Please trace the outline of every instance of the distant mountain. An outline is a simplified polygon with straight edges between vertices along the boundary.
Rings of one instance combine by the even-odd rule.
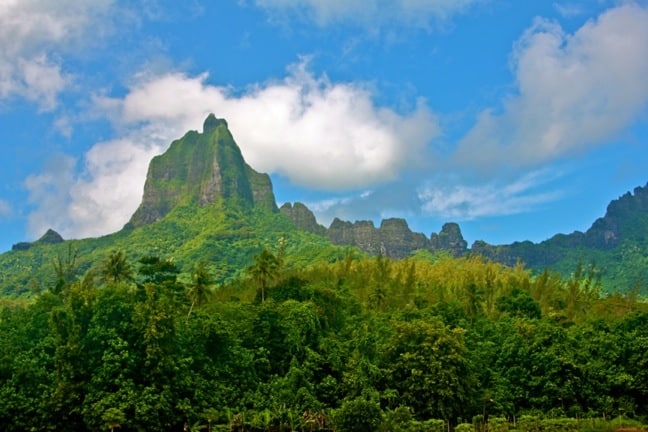
[[[570,234],[558,234],[547,240],[537,244],[528,241],[518,242],[508,245],[491,245],[481,240],[477,241],[469,248],[461,233],[460,227],[455,223],[446,223],[439,234],[433,233],[427,239],[423,233],[412,233],[404,219],[385,219],[377,229],[371,221],[347,222],[335,219],[327,230],[322,231],[323,227],[319,226],[317,233],[324,233],[334,245],[353,245],[370,254],[381,254],[395,258],[404,258],[421,249],[434,253],[444,251],[456,257],[471,255],[480,255],[497,262],[512,266],[519,262],[536,271],[550,269],[567,276],[579,266],[593,268],[600,275],[604,289],[610,292],[626,292],[635,288],[648,295],[648,186],[635,188],[634,194],[629,192],[610,203],[604,216],[596,220],[585,233],[577,231]],[[303,215],[309,210],[302,208],[300,217],[305,220],[312,217]]]
[[[63,242],[64,240],[59,233],[49,228],[44,235],[40,238],[34,242],[20,242],[12,246],[12,250],[17,251],[22,250],[26,250],[36,245],[49,244],[55,244]]]
[[[284,244],[289,265],[304,265],[322,260],[328,261],[344,257],[347,248],[332,245],[325,237],[297,228],[294,223],[277,208],[269,176],[255,171],[245,162],[225,120],[209,115],[204,123],[202,132],[191,131],[172,143],[165,153],[154,158],[150,163],[141,203],[123,229],[116,233],[96,238],[65,241],[51,230],[38,241],[18,243],[10,251],[0,255],[0,295],[18,296],[48,288],[54,281],[53,262],[69,253],[71,247],[76,255],[76,271],[79,276],[98,266],[113,250],[123,250],[134,265],[142,257],[155,256],[173,260],[182,272],[181,277],[185,277],[200,260],[207,261],[217,280],[224,281],[240,274],[264,247],[275,251]]]
[[[320,260],[331,260],[343,257],[349,247],[355,247],[371,255],[379,254],[397,259],[407,257],[420,250],[447,253],[456,257],[478,254],[507,265],[513,265],[520,261],[538,272],[548,268],[568,275],[579,265],[597,265],[602,271],[603,286],[608,290],[624,292],[636,287],[644,291],[648,277],[648,187],[640,187],[610,203],[605,216],[595,221],[586,233],[559,234],[537,245],[528,241],[496,246],[478,240],[469,249],[457,223],[445,223],[440,232],[429,236],[411,231],[404,219],[394,218],[383,220],[377,228],[372,221],[343,221],[336,218],[328,228],[319,224],[311,211],[302,203],[285,203],[278,209],[269,175],[257,172],[246,163],[225,121],[210,114],[205,120],[202,132],[191,131],[172,143],[166,152],[151,160],[140,205],[124,228],[116,233],[97,238],[65,241],[51,229],[37,241],[17,243],[10,252],[0,255],[0,295],[19,295],[47,288],[53,281],[52,262],[73,248],[77,257],[77,272],[81,274],[99,265],[111,251],[123,249],[131,261],[153,255],[172,259],[186,275],[199,260],[208,261],[218,281],[237,276],[251,262],[253,255],[265,247],[275,249],[281,244],[285,245],[288,259],[292,265],[303,265]]]
[[[470,253],[479,254],[509,266],[520,260],[530,268],[538,270],[550,268],[567,275],[579,265],[587,266],[594,265],[600,270],[605,290],[625,292],[635,288],[648,295],[648,186],[634,188],[634,193],[628,192],[610,203],[604,216],[596,220],[585,233],[577,231],[570,234],[558,234],[543,242],[536,244],[529,242],[518,242],[508,245],[493,246],[481,241],[474,242]]]
[[[366,220],[351,222],[335,218],[328,229],[318,223],[313,213],[303,203],[286,203],[279,210],[292,220],[296,227],[302,230],[327,237],[334,245],[348,245],[355,246],[371,255],[379,254],[396,259],[406,258],[418,250],[427,250],[433,253],[440,252],[447,252],[456,257],[464,256],[468,251],[467,243],[463,237],[459,226],[455,223],[446,223],[439,234],[432,233],[429,239],[424,234],[411,231],[405,219],[397,218],[391,218],[383,220],[377,229],[372,221]]]

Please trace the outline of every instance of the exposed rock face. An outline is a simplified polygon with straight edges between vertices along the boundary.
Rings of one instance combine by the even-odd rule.
[[[145,225],[159,220],[172,210],[178,204],[196,202],[201,205],[207,205],[222,199],[246,208],[257,206],[273,211],[277,211],[275,200],[269,176],[255,171],[245,163],[244,159],[227,126],[227,122],[210,114],[204,122],[202,134],[191,130],[182,138],[173,142],[168,150],[163,154],[154,158],[150,163],[141,204],[128,223],[134,227]]]
[[[327,236],[327,231],[325,227],[317,223],[315,216],[304,204],[297,202],[293,204],[287,203],[281,206],[280,211],[290,219],[291,219],[297,228],[304,231],[323,236]]]
[[[381,253],[380,242],[377,231],[372,221],[357,221],[353,223],[335,218],[329,227],[327,234],[328,238],[333,244],[342,245],[352,245],[357,246],[364,251],[370,254],[376,254]]]
[[[570,250],[586,248],[586,249],[605,250],[611,249],[618,245],[625,238],[637,238],[637,229],[639,233],[639,238],[643,238],[643,231],[647,225],[648,203],[648,185],[644,187],[638,187],[634,189],[634,195],[628,192],[616,200],[611,201],[604,217],[597,219],[585,233],[578,231],[568,234],[557,234],[549,239],[537,244],[528,241],[496,246],[490,245],[482,241],[475,242],[471,248],[471,252],[508,265],[513,265],[520,260],[531,267],[539,268],[551,266],[560,262]]]
[[[433,252],[442,251],[449,251],[453,256],[458,257],[463,256],[467,251],[467,243],[462,235],[459,225],[455,223],[445,223],[442,228],[441,232],[438,234],[432,233],[430,239],[431,249]]]
[[[372,221],[358,221],[354,223],[342,221],[336,217],[331,224],[328,230],[328,238],[332,243],[340,245],[354,245],[370,254],[380,254],[393,258],[404,258],[416,250],[429,248],[429,242],[423,233],[412,233],[404,219],[395,218],[383,220],[379,228],[375,227]]]
[[[611,201],[607,208],[605,216],[596,220],[584,235],[582,241],[586,246],[601,249],[607,249],[616,246],[626,231],[638,222],[634,220],[637,215],[646,214],[648,211],[648,184],[644,187],[638,187],[634,189],[634,194],[628,192],[616,200]]]
[[[405,219],[399,218],[390,218],[382,221],[378,230],[381,240],[381,244],[386,250],[388,256],[396,258],[403,258],[408,256],[416,250],[429,248],[429,242],[425,235],[421,233],[415,233],[411,231]]]

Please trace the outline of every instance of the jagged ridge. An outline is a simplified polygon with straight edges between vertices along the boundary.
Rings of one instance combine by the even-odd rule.
[[[457,223],[446,223],[439,234],[432,233],[428,239],[424,234],[412,232],[404,219],[395,218],[383,220],[377,229],[371,221],[346,222],[336,218],[327,229],[318,223],[312,212],[302,203],[285,204],[278,210],[269,176],[255,171],[245,161],[227,126],[227,122],[210,114],[205,120],[202,133],[191,131],[172,143],[167,152],[154,158],[150,164],[141,203],[122,232],[96,239],[106,246],[130,243],[130,231],[148,227],[174,214],[169,226],[182,227],[183,236],[170,243],[166,236],[176,228],[162,226],[150,232],[134,231],[138,238],[155,238],[155,249],[161,240],[168,242],[163,249],[181,251],[183,256],[210,258],[233,242],[249,244],[256,235],[251,231],[263,226],[278,235],[277,229],[285,230],[285,223],[302,232],[315,234],[328,244],[356,246],[370,254],[380,254],[394,258],[404,258],[421,249],[433,252],[446,251],[457,257],[469,254],[479,254],[510,266],[521,260],[536,270],[552,266],[564,273],[572,271],[576,261],[594,257],[605,260],[617,260],[609,267],[610,279],[623,272],[625,290],[629,289],[632,281],[648,280],[648,271],[643,267],[629,271],[624,263],[628,256],[645,261],[645,251],[648,247],[645,233],[648,227],[648,186],[640,187],[610,203],[605,216],[595,221],[587,233],[575,232],[569,235],[559,234],[542,243],[518,242],[509,245],[493,246],[477,240],[469,250]],[[25,242],[14,245],[13,252],[37,249],[32,246],[64,242],[53,230],[34,243]],[[7,269],[31,266],[16,255],[6,261],[3,268]],[[239,252],[235,262],[239,263],[253,252]],[[200,224],[213,223],[217,231],[205,231]],[[244,218],[255,218],[253,229]],[[99,248],[89,244],[88,248],[94,255]],[[9,273],[5,270],[2,280],[8,280]],[[178,240],[187,241],[187,245],[177,245]]]

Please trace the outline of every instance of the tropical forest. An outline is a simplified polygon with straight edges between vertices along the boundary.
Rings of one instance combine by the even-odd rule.
[[[644,187],[614,202],[589,232],[558,236],[541,244],[487,245],[482,242],[468,249],[456,224],[429,238],[409,231],[404,221],[389,221],[376,228],[372,224],[337,221],[328,229],[318,225],[305,205],[276,206],[269,177],[247,166],[223,119],[208,116],[202,132],[191,131],[151,161],[141,205],[121,231],[98,238],[65,240],[52,230],[35,242],[20,243],[0,257],[0,431],[419,431],[458,432],[646,430],[648,423],[648,304],[644,275],[648,213],[644,207]]]

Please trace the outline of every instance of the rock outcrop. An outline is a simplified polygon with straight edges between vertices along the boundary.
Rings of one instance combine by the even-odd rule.
[[[296,201],[294,204],[288,203],[283,204],[280,208],[281,213],[285,215],[292,220],[296,227],[300,230],[323,236],[327,236],[327,229],[323,226],[317,223],[317,221],[312,211],[303,204]]]
[[[441,232],[438,234],[432,233],[430,239],[430,248],[433,252],[446,251],[456,257],[460,257],[466,254],[468,250],[467,247],[467,242],[463,237],[459,225],[455,223],[445,223],[442,228]]]
[[[13,251],[22,251],[30,249],[32,246],[44,244],[55,244],[63,242],[64,240],[61,235],[52,229],[48,229],[43,236],[42,236],[37,240],[33,242],[20,242],[13,245],[12,248]]]
[[[404,219],[396,218],[382,220],[380,227],[376,228],[372,221],[357,221],[353,223],[335,218],[331,224],[327,233],[328,238],[333,244],[342,245],[353,245],[372,255],[379,254],[393,258],[403,258],[408,256],[417,249],[429,249],[429,241],[424,234],[412,232]]]
[[[262,207],[271,211],[277,211],[275,200],[269,176],[255,171],[247,165],[227,126],[227,122],[210,114],[204,122],[202,133],[191,131],[179,140],[174,141],[166,152],[152,159],[147,175],[142,202],[130,220],[129,225],[135,227],[152,223],[161,219],[179,204],[195,202],[203,206],[222,200],[245,208]]]

